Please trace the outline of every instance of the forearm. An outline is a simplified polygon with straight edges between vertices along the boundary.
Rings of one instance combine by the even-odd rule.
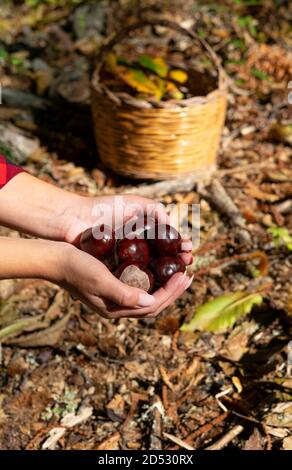
[[[5,187],[0,190],[0,224],[33,235],[43,238],[55,240],[64,240],[67,229],[67,225],[72,224],[72,219],[70,214],[71,208],[73,213],[74,206],[80,204],[85,198],[63,190],[53,185],[44,182],[26,173],[21,173],[11,180]]]
[[[45,279],[57,283],[62,281],[62,276],[63,268],[62,264],[65,256],[66,256],[67,244],[63,243],[49,241],[37,240],[8,238],[0,237],[0,279],[19,278],[32,278]]]

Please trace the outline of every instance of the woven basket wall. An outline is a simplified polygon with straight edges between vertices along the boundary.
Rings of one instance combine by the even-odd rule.
[[[101,56],[92,81],[92,111],[95,134],[100,157],[104,164],[119,174],[136,178],[147,179],[166,179],[177,178],[192,173],[199,178],[207,176],[216,168],[216,159],[221,133],[225,118],[227,98],[225,74],[216,61],[218,72],[218,87],[207,95],[183,100],[174,100],[158,103],[136,99],[125,93],[113,93],[100,83],[99,74],[103,57],[121,38],[118,34],[106,47]],[[194,33],[168,21],[158,21],[152,23],[171,27],[187,34],[194,39],[198,39]],[[218,59],[204,41],[203,44],[213,61]],[[141,26],[141,23],[127,28],[127,33]],[[189,76],[192,72],[188,70]]]

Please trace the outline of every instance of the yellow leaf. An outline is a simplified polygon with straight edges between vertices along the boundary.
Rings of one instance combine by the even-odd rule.
[[[188,79],[188,75],[185,71],[177,69],[173,69],[175,70],[171,70],[169,74],[169,77],[177,82],[181,83],[181,84],[185,83]]]
[[[107,71],[114,73],[116,73],[117,62],[117,58],[115,54],[111,52],[107,54],[105,61],[105,63]]]
[[[184,95],[183,94],[177,87],[174,83],[170,82],[167,82],[166,85],[166,91],[172,98],[177,99],[183,99]]]
[[[159,57],[153,57],[143,54],[138,57],[138,60],[139,64],[151,71],[155,73],[161,77],[166,77],[168,71],[168,67],[163,58]]]
[[[260,305],[263,300],[262,296],[258,293],[250,293],[241,291],[220,296],[199,307],[189,324],[184,323],[181,327],[181,331],[193,331],[197,330],[201,331],[222,332],[233,326],[237,319],[246,315],[251,311],[254,305]]]
[[[119,66],[117,69],[119,77],[126,83],[140,93],[145,93],[150,94],[155,96],[155,97],[160,95],[159,89],[144,73],[144,72],[138,69],[128,69],[124,67]]]

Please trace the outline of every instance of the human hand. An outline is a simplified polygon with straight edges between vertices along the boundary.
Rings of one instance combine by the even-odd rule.
[[[68,242],[78,246],[81,233],[88,228],[101,224],[105,224],[114,227],[122,227],[125,223],[129,223],[139,217],[146,215],[150,218],[154,218],[161,223],[168,223],[169,219],[163,205],[150,199],[134,195],[125,195],[121,196],[105,196],[93,198],[81,197],[78,203],[68,207],[63,216],[62,224],[63,228],[63,239]],[[189,238],[183,238],[182,251],[180,254],[185,264],[190,264],[192,260],[191,249],[192,251],[192,243]]]
[[[117,279],[107,268],[104,264],[88,254],[71,245],[63,244],[59,244],[64,246],[62,255],[59,264],[60,267],[58,277],[54,281],[65,288],[76,297],[85,303],[92,309],[105,318],[113,318],[130,317],[134,318],[155,317],[164,309],[174,302],[189,286],[192,280],[186,274],[180,273],[175,274],[166,284],[151,295],[138,288],[128,286]]]

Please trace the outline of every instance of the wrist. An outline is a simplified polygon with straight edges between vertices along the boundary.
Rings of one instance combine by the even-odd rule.
[[[87,229],[92,226],[88,221],[92,220],[93,214],[94,200],[96,204],[96,198],[92,198],[83,196],[76,196],[75,200],[70,202],[62,215],[62,219],[61,223],[62,227],[61,238],[59,239],[68,243],[76,245],[79,239],[80,234]]]
[[[49,242],[42,242],[46,244],[45,266],[41,267],[40,277],[47,280],[57,284],[61,285],[67,282],[68,272],[68,268],[73,253],[72,252],[75,248],[71,245],[67,243],[63,242],[47,241]]]
[[[42,181],[26,173],[21,173],[10,181],[1,191],[0,196],[0,224],[34,236],[54,240],[66,241],[66,237],[67,227],[70,226],[74,212],[85,198],[81,196],[74,194]]]
[[[0,238],[0,257],[1,261],[0,268],[0,279],[19,278],[36,278],[43,279],[58,283],[63,281],[65,274],[65,260],[70,258],[70,249],[74,248],[65,243],[49,241],[17,238],[16,239],[4,238]]]

